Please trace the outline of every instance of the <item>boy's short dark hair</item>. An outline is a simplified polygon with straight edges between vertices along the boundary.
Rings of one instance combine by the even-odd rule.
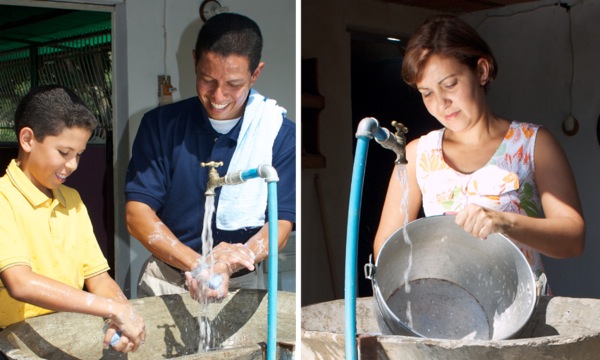
[[[260,62],[263,43],[262,35],[259,27],[254,21],[247,17],[239,14],[229,13],[221,13],[209,19],[199,31],[195,48],[196,61],[199,61],[204,52],[211,51],[223,56],[235,55],[246,56],[249,61],[249,69],[252,74]]]
[[[98,124],[97,119],[87,107],[81,98],[70,89],[61,85],[53,84],[33,88],[20,102],[15,113],[14,121],[16,134],[18,139],[20,131],[26,126],[32,129],[36,140],[43,141],[46,136],[55,136],[59,134],[66,128],[82,128],[92,132]]]

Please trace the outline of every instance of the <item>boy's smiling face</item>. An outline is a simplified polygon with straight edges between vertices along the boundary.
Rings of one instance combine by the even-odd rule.
[[[52,197],[52,191],[65,182],[66,178],[74,172],[77,168],[81,155],[86,148],[87,142],[91,135],[91,131],[81,128],[74,127],[72,128],[65,128],[56,136],[46,136],[43,141],[38,141],[35,137],[33,131],[29,128],[23,128],[20,133],[20,140],[22,149],[27,155],[21,161],[20,167],[26,175],[38,189],[50,197]]]

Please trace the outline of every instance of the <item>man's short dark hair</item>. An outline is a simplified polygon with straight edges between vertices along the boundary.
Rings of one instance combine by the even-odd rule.
[[[87,107],[81,98],[70,89],[60,85],[53,84],[33,88],[26,96],[22,98],[15,113],[14,121],[16,134],[18,139],[20,131],[26,126],[32,129],[36,140],[43,141],[46,136],[56,136],[62,132],[65,128],[82,128],[92,132],[96,127],[98,123],[96,118]]]
[[[254,21],[247,17],[239,14],[229,13],[221,13],[209,19],[199,31],[195,48],[196,61],[199,61],[203,53],[210,51],[223,56],[238,55],[247,57],[249,61],[249,69],[252,74],[260,62],[263,43],[262,35],[258,26]]]

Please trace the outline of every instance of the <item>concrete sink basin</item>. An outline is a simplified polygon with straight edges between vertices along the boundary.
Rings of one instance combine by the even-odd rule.
[[[58,359],[62,360],[79,359],[163,359],[167,358],[190,359],[263,359],[267,337],[267,292],[263,290],[240,290],[230,293],[222,302],[209,304],[205,312],[201,312],[201,306],[190,297],[188,293],[131,300],[133,304],[145,320],[147,334],[145,343],[134,353],[124,354],[102,348],[102,335],[103,320],[97,317],[72,313],[56,313],[29,319],[8,327],[0,333],[0,360],[3,355],[9,359]],[[285,292],[278,292],[278,325],[277,338],[278,359],[293,358],[294,350],[296,316],[295,307],[295,293]],[[199,316],[205,317],[210,321],[215,350],[199,353]]]
[[[502,340],[446,340],[403,336],[381,335],[374,312],[376,308],[372,297],[357,299],[356,313],[358,350],[359,358],[366,359],[462,360],[469,359],[519,360],[528,359],[597,359],[600,353],[600,299],[557,297],[549,297],[543,296],[540,300],[530,320],[516,339]],[[344,300],[336,300],[302,307],[301,339],[301,349],[302,359],[345,359],[344,322]]]

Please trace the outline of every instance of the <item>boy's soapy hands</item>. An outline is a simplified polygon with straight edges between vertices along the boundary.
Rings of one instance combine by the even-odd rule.
[[[142,318],[129,303],[114,304],[120,308],[105,326],[104,349],[110,346],[117,351],[125,353],[134,352],[144,343],[146,335],[144,322]]]

